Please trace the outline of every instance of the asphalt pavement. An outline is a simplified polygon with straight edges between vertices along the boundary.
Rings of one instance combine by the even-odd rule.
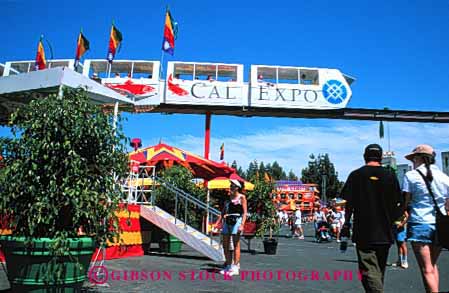
[[[305,225],[305,239],[284,237],[290,233],[285,226],[278,237],[279,243],[276,255],[264,255],[262,240],[253,239],[251,246],[256,250],[256,254],[246,251],[246,245],[242,245],[241,270],[239,276],[225,277],[218,273],[222,265],[203,257],[184,244],[181,253],[172,255],[159,253],[154,248],[146,256],[106,261],[100,269],[104,274],[94,274],[90,276],[99,276],[98,280],[93,278],[90,282],[86,282],[84,292],[197,292],[201,293],[222,292],[330,292],[363,292],[359,277],[354,246],[350,245],[346,253],[339,252],[339,244],[334,241],[330,243],[315,243],[313,227],[310,223]],[[404,269],[391,265],[387,267],[385,282],[385,292],[424,292],[423,286],[415,258],[410,248],[409,255],[409,269]],[[449,291],[449,278],[445,278],[449,273],[449,251],[444,250],[438,262],[440,270],[440,292]],[[0,265],[0,289],[6,289],[9,285]],[[395,263],[397,256],[396,247],[390,248],[389,263]]]

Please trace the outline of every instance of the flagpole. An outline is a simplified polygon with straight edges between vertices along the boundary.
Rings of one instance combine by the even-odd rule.
[[[108,63],[107,70],[108,78],[110,78],[112,64],[112,60],[109,60],[108,58]],[[111,26],[110,39],[111,39],[113,27],[114,27],[114,20],[113,18],[111,24],[112,28]],[[108,49],[108,53],[109,55],[109,51]],[[108,57],[109,59],[109,56]]]
[[[80,37],[82,33],[82,26],[80,29],[80,33],[79,33],[77,41],[75,57],[74,66],[74,71],[76,72],[78,68],[78,63],[79,63],[81,58],[79,58],[78,53],[78,48],[80,41]]]
[[[163,67],[164,57],[164,52],[163,48],[164,44],[164,37],[165,23],[165,19],[167,15],[168,8],[168,4],[166,7],[166,11],[164,15],[163,30],[163,41],[161,51],[160,65],[159,78],[162,79],[163,77],[163,71],[164,65]]]
[[[163,67],[164,56],[164,52],[162,49],[161,52],[160,65],[159,78],[162,79],[163,77],[163,71],[164,65]]]
[[[47,38],[45,38],[44,38],[43,34],[42,37],[43,41],[45,39],[45,43],[46,42],[48,47],[50,51],[50,59],[46,61],[50,61],[53,60],[54,56],[53,58],[53,50],[51,45]]]

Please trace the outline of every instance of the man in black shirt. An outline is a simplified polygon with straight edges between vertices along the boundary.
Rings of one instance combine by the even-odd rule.
[[[385,269],[389,248],[393,243],[392,224],[404,212],[404,201],[400,189],[399,183],[394,173],[381,166],[382,154],[382,148],[376,144],[372,144],[365,147],[364,157],[366,164],[350,174],[341,193],[343,198],[347,201],[346,206],[345,223],[341,233],[343,237],[349,235],[350,221],[352,214],[354,219],[352,240],[356,245],[359,268],[362,275],[362,283],[366,292],[383,292],[383,285]]]

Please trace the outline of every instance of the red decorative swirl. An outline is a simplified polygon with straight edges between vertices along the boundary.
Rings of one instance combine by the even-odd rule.
[[[188,92],[182,88],[177,84],[173,83],[172,73],[170,75],[167,82],[168,84],[168,89],[173,93],[179,96],[183,96],[188,95]]]

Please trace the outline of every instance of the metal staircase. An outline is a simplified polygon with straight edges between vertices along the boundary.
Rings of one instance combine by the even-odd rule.
[[[224,261],[224,256],[222,246],[216,241],[195,229],[156,206],[141,205],[141,216],[155,225],[172,235],[176,237],[197,251],[215,261]]]
[[[222,245],[213,239],[211,234],[206,235],[189,225],[188,220],[188,212],[189,208],[196,207],[205,211],[211,217],[220,215],[219,211],[166,181],[156,176],[154,172],[146,172],[148,178],[137,178],[136,174],[129,177],[124,189],[128,194],[128,201],[141,204],[141,217],[142,217],[170,234],[176,237],[197,251],[215,261],[225,261]],[[160,188],[165,188],[173,193],[175,202],[174,216],[155,205],[155,196],[153,192],[157,185]],[[143,184],[138,184],[139,180],[151,183],[151,189],[142,188],[141,185],[149,186],[147,183]],[[178,213],[179,208],[182,204],[183,208],[182,213]]]

